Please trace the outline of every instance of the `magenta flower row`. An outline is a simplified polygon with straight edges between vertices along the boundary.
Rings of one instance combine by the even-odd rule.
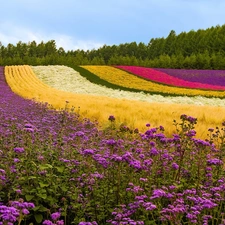
[[[155,69],[137,66],[117,66],[115,67],[124,70],[142,78],[144,78],[151,81],[168,85],[173,86],[187,88],[199,89],[216,90],[225,90],[225,86],[207,84],[199,82],[193,82],[177,78],[178,77],[170,76],[170,75],[166,73]]]

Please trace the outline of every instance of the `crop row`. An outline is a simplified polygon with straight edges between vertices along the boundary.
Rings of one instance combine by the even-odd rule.
[[[224,98],[225,96],[225,92],[223,91],[217,91],[201,90],[184,88],[174,87],[169,86],[160,84],[145,80],[141,78],[124,71],[114,67],[108,66],[83,66],[81,67],[86,69],[92,73],[98,76],[102,79],[107,81],[107,82],[115,84],[124,87],[134,89],[141,91],[145,91],[163,94],[170,95],[193,96],[197,96],[199,95],[209,97],[217,97]]]
[[[178,87],[182,87],[196,89],[216,90],[225,90],[225,86],[214,85],[201,83],[199,82],[192,82],[181,79],[178,78],[170,75],[164,72],[160,71],[150,68],[134,66],[117,66],[115,67],[131,73],[145,79],[155,82],[173,86]],[[199,74],[200,80],[205,80],[201,78],[201,74]],[[214,79],[213,75],[210,79]]]

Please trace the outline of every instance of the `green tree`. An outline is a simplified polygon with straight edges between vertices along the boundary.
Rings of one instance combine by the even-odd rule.
[[[170,68],[171,66],[171,59],[169,55],[165,54],[164,54],[160,56],[158,60],[158,67],[163,68]]]
[[[175,53],[176,45],[176,32],[173,30],[172,30],[165,40],[164,48],[163,52],[165,52],[163,53],[170,56],[174,54]]]

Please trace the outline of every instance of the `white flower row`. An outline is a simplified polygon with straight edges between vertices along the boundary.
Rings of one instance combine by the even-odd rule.
[[[92,83],[85,78],[81,76],[78,72],[71,68],[66,66],[33,66],[32,68],[37,77],[43,82],[50,86],[59,90],[80,94],[86,94],[98,96],[106,96],[116,98],[134,100],[149,102],[173,103],[184,104],[204,105],[219,106],[225,106],[225,99],[213,98],[208,98],[200,96],[190,97],[183,96],[177,97],[165,97],[161,95],[156,95],[146,94],[142,92],[138,93],[120,90],[116,90]]]

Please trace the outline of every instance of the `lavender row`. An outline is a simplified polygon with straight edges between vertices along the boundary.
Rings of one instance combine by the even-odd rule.
[[[225,70],[195,70],[177,69],[170,69],[158,68],[154,68],[155,70],[163,72],[175,77],[181,79],[188,81],[201,83],[205,84],[216,85],[225,86]]]

